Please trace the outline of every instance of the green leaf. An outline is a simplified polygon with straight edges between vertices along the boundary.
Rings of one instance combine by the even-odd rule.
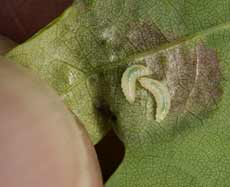
[[[99,140],[107,126],[112,126],[126,147],[126,155],[121,165],[108,182],[106,187],[133,187],[137,186],[178,187],[182,186],[197,187],[228,186],[230,182],[230,158],[229,154],[230,142],[230,132],[228,114],[230,103],[230,86],[229,82],[230,62],[230,13],[229,9],[230,0],[189,1],[169,0],[101,0],[95,2],[83,11],[78,4],[69,9],[61,18],[27,42],[10,52],[7,56],[28,67],[45,79],[62,95],[70,108],[86,126],[94,140]],[[122,74],[132,65],[141,65],[150,69],[152,74],[148,76],[148,80],[156,80],[161,83],[166,83],[167,89],[163,85],[163,93],[169,90],[170,98],[166,95],[166,102],[171,101],[169,112],[159,124],[156,120],[157,105],[163,102],[148,90],[155,91],[147,86],[144,88],[136,81],[135,103],[128,103],[121,87]],[[139,73],[136,77],[143,75]]]
[[[96,143],[100,140],[111,126],[109,111],[105,108],[101,92],[103,85],[99,84],[98,77],[92,76],[92,69],[90,65],[88,65],[87,59],[93,56],[85,47],[91,45],[91,40],[94,40],[93,36],[89,35],[90,31],[84,23],[78,22],[80,18],[87,10],[87,5],[80,1],[65,11],[63,15],[58,18],[45,28],[39,32],[25,43],[8,53],[7,56],[16,62],[23,65],[38,74],[41,78],[46,80],[57,92],[63,99],[69,108],[75,115],[85,126],[93,142]]]

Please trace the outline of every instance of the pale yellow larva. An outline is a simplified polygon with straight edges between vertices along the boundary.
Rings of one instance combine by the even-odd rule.
[[[158,122],[162,122],[160,121],[164,120],[168,113],[170,108],[170,96],[168,88],[166,84],[166,83],[167,82],[155,80],[144,76],[148,76],[152,74],[152,71],[148,68],[142,65],[134,65],[130,67],[124,72],[124,73],[122,77],[121,84],[122,89],[125,96],[127,100],[131,104],[135,102],[136,89],[136,85],[137,81],[139,81],[142,87],[149,91],[154,97],[156,101],[157,105],[156,114],[156,121]]]
[[[151,75],[152,73],[150,69],[142,65],[133,65],[126,69],[126,70],[123,74],[121,82],[121,86],[124,94],[126,98],[129,103],[134,103],[135,99],[136,91],[136,85],[138,78],[142,77],[143,76]]]
[[[143,88],[144,88],[150,92],[155,98],[157,106],[156,113],[156,121],[158,122],[162,122],[160,121],[164,120],[168,113],[170,108],[170,96],[168,88],[166,84],[166,83],[151,79],[152,78],[147,78],[143,77],[139,79],[139,81]]]

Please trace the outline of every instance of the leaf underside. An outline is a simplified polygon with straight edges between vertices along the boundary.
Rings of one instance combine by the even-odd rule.
[[[71,7],[59,18],[26,42],[8,53],[7,57],[35,72],[52,86],[64,100],[69,108],[84,124],[94,142],[98,142],[109,128],[113,127],[120,139],[124,142],[126,149],[125,158],[118,169],[107,183],[105,187],[186,187],[219,187],[230,186],[230,124],[228,120],[228,114],[230,103],[230,85],[229,81],[230,63],[230,0],[192,0],[188,1],[174,0],[99,0],[85,3],[81,1],[77,2]],[[126,99],[121,88],[121,78],[126,69],[135,64],[139,64],[149,67],[153,72],[150,78],[158,80],[166,80],[172,100],[169,115],[160,123],[155,122],[156,102],[153,96],[138,84],[136,86],[136,98],[134,103],[130,104]]]

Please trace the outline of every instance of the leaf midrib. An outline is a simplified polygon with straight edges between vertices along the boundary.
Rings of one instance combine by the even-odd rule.
[[[107,66],[104,64],[93,69],[93,72],[90,72],[90,74],[92,73],[96,74],[101,72],[104,71],[114,69],[118,67],[118,66],[122,66],[126,65],[133,64],[139,59],[145,58],[149,56],[156,56],[161,53],[162,53],[166,50],[169,50],[175,48],[180,45],[185,44],[193,40],[197,40],[201,39],[206,35],[217,32],[217,31],[226,29],[230,29],[230,22],[226,22],[226,23],[216,25],[203,31],[197,32],[189,36],[186,36],[172,42],[164,44],[160,46],[156,49],[152,49],[142,52],[136,53],[127,57],[126,58],[115,61],[111,64],[111,61]]]

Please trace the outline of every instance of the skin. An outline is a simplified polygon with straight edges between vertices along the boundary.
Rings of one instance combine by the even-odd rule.
[[[61,187],[65,186],[72,187],[102,187],[101,173],[94,148],[85,130],[79,121],[75,119],[54,91],[50,87],[26,70],[1,57],[0,60],[0,114],[0,173],[0,186],[9,187]],[[5,41],[4,45],[8,46]]]
[[[0,55],[2,55],[6,53],[11,49],[16,46],[16,43],[13,41],[9,39],[4,36],[0,35]]]

